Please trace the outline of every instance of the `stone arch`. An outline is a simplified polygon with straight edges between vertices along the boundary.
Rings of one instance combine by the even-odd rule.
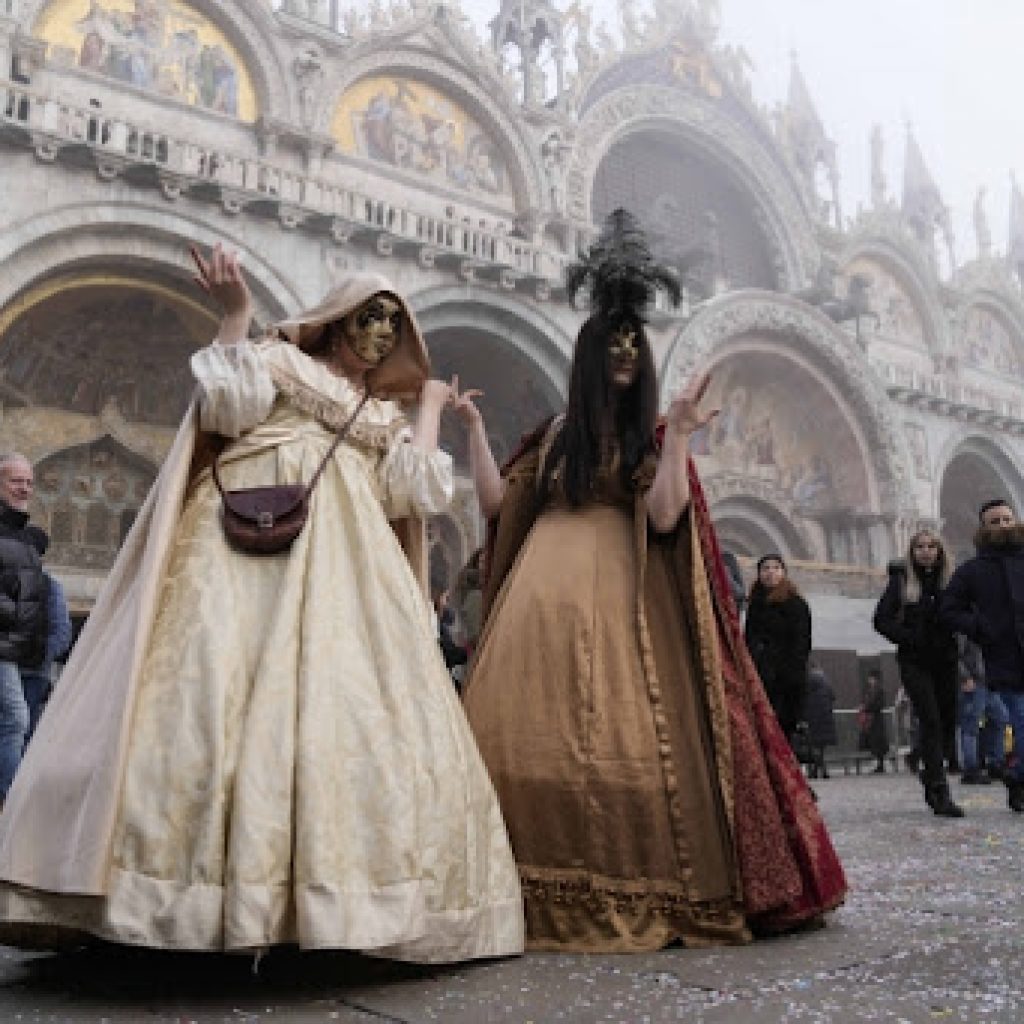
[[[320,296],[304,295],[263,257],[262,252],[237,235],[201,219],[161,207],[112,203],[68,203],[8,228],[0,239],[0,309],[8,311],[19,295],[34,284],[58,272],[91,267],[125,267],[158,272],[183,281],[183,286],[192,289],[188,246],[191,241],[208,248],[220,240],[242,254],[257,305],[257,316],[274,320]]]
[[[756,559],[765,553],[776,552],[788,560],[810,560],[813,556],[813,550],[797,528],[780,510],[765,500],[747,495],[726,496],[716,501],[714,484],[711,480],[708,495],[712,517],[721,547],[738,555]]]
[[[501,461],[513,451],[520,437],[547,417],[560,410],[564,401],[570,344],[556,326],[527,305],[512,302],[502,296],[461,288],[439,288],[416,294],[410,300],[431,352],[434,374],[446,377],[458,372],[462,386],[479,388],[485,392],[480,402],[496,457]],[[458,470],[469,470],[463,434],[454,424],[446,424],[441,439],[455,457]]]
[[[284,117],[289,110],[288,69],[282,62],[280,46],[276,23],[269,6],[262,3],[246,3],[241,0],[187,0],[188,4],[220,29],[237,49],[252,80],[256,99],[256,117]],[[22,0],[20,20],[30,31],[34,29],[43,13],[53,0]]]
[[[937,514],[945,536],[960,560],[973,554],[972,539],[978,525],[978,507],[987,499],[1001,497],[1011,502],[1019,516],[1024,508],[1024,479],[1015,459],[994,439],[976,434],[961,434],[948,442],[938,461]]]
[[[421,48],[398,44],[393,40],[386,40],[347,63],[331,84],[329,101],[321,111],[324,119],[330,119],[345,93],[364,78],[391,73],[415,78],[449,95],[477,120],[500,151],[511,176],[516,210],[521,213],[540,210],[544,205],[544,180],[533,142],[522,119],[517,117],[474,77],[452,62],[424,52]],[[321,129],[328,132],[330,125],[321,123]],[[448,192],[457,202],[458,192]]]
[[[486,393],[480,402],[492,447],[499,462],[511,454],[522,435],[562,408],[566,392],[571,342],[556,325],[530,305],[475,288],[443,287],[420,292],[409,299],[428,343],[435,375],[446,377],[458,372],[461,386],[479,388]],[[454,456],[456,471],[456,499],[444,523],[431,524],[432,539],[445,547],[444,557],[435,554],[434,565],[460,568],[483,541],[483,528],[471,479],[463,429],[447,420],[442,424],[441,445]]]
[[[917,251],[901,235],[895,238],[873,235],[859,238],[846,247],[840,258],[840,270],[844,271],[859,259],[876,262],[893,276],[913,306],[924,328],[924,341],[933,362],[933,369],[939,367],[951,350],[948,322],[940,301],[933,275]]]
[[[791,297],[769,293],[749,291],[724,296],[711,302],[679,332],[668,353],[662,372],[664,404],[698,368],[707,367],[749,347],[751,337],[759,338],[758,347],[794,362],[831,395],[856,438],[870,488],[868,513],[881,516],[891,525],[905,512],[912,513],[909,468],[912,464],[906,440],[893,415],[884,388],[853,341],[822,314]]]
[[[804,283],[818,263],[818,250],[810,220],[798,194],[772,154],[747,127],[734,120],[714,104],[678,90],[660,86],[641,85],[618,89],[602,97],[585,113],[578,130],[566,175],[569,214],[581,222],[590,221],[593,185],[597,170],[612,146],[639,130],[659,130],[690,145],[721,167],[751,201],[751,208],[775,256],[779,288],[793,291]]]

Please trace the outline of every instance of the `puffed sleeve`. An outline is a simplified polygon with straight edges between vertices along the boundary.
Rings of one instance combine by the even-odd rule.
[[[193,354],[190,366],[200,388],[200,423],[203,430],[235,438],[259,424],[269,415],[276,393],[275,385],[260,353],[260,346],[250,341],[227,345],[215,342]]]
[[[404,426],[393,440],[380,466],[380,479],[384,495],[385,512],[389,519],[401,518],[413,513],[425,517],[441,513],[450,505],[453,495],[453,469],[451,455],[439,449],[428,454],[412,443],[412,431]]]

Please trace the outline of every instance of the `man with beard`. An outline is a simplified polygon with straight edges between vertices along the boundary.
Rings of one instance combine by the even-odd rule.
[[[966,636],[981,647],[988,687],[998,693],[1006,707],[1014,738],[1014,759],[1005,776],[1009,809],[1024,813],[1024,525],[1017,522],[1013,508],[1006,499],[997,498],[986,502],[979,511],[980,527],[975,538],[976,556],[962,565],[953,575],[941,601],[940,618],[947,627]]]

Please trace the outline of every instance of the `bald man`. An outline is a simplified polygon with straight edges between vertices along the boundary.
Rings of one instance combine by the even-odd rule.
[[[33,492],[34,479],[32,466],[22,454],[12,452],[0,455],[0,801],[4,800],[21,760],[30,718],[22,684],[21,670],[35,668],[42,664],[46,651],[47,619],[46,610],[48,589],[42,567],[41,551],[45,550],[46,534],[30,524],[28,508]]]

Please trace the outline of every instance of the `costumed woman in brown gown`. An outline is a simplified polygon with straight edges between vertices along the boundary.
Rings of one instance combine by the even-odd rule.
[[[679,293],[674,278],[652,261],[642,235],[623,211],[616,211],[589,255],[566,275],[570,296],[589,282],[591,313],[577,339],[566,412],[528,436],[501,474],[493,460],[479,413],[464,394],[456,406],[468,429],[472,467],[481,507],[490,521],[486,619],[465,697],[470,722],[498,793],[523,883],[529,948],[581,951],[644,951],[678,941],[690,946],[746,942],[755,933],[786,929],[817,919],[844,899],[845,879],[829,837],[746,651],[708,511],[687,452],[688,438],[714,415],[699,408],[709,377],[696,380],[669,406],[661,439],[657,435],[657,384],[643,317],[658,285]]]

